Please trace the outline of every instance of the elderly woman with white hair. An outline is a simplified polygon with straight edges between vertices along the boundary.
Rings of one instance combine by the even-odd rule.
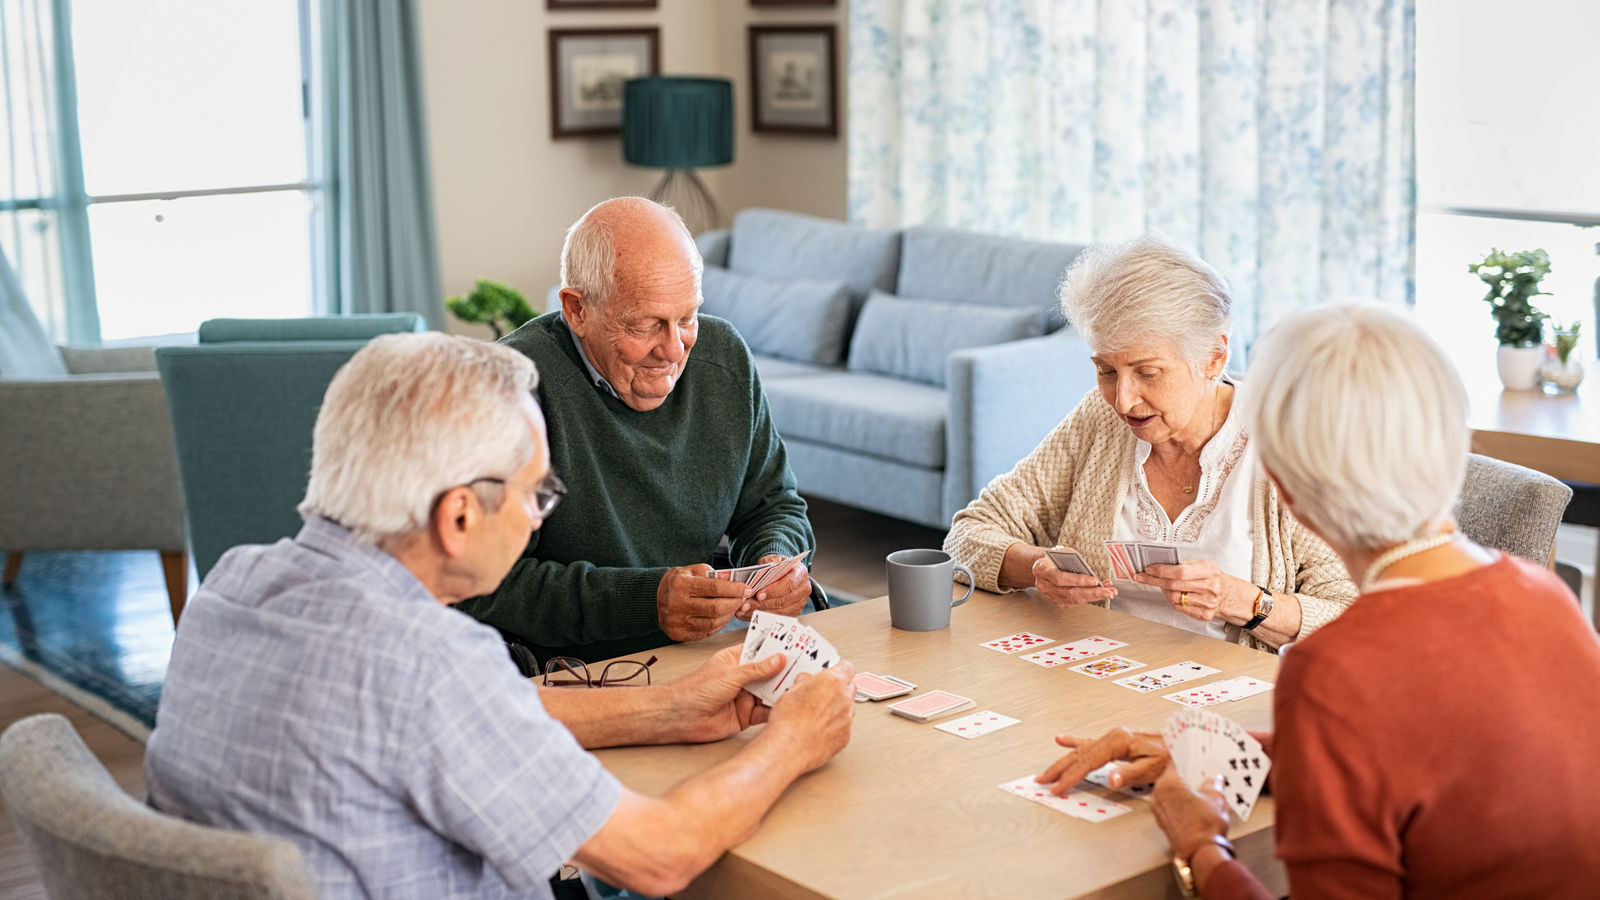
[[[1344,568],[1329,547],[1297,522],[1268,482],[1256,473],[1250,438],[1233,407],[1235,386],[1227,377],[1231,298],[1222,276],[1204,262],[1159,238],[1147,237],[1119,245],[1088,248],[1068,271],[1061,292],[1065,316],[1088,341],[1099,384],[1013,471],[995,478],[969,506],[955,515],[944,549],[973,570],[978,587],[995,592],[1032,587],[1058,607],[1095,603],[1180,628],[1269,650],[1309,633],[1342,612],[1356,592]],[[1114,580],[1060,570],[1046,554],[1048,547],[1075,549],[1095,571],[1110,574],[1107,540],[1178,545],[1182,556],[1176,565],[1151,565],[1130,579]]]
[[[1362,583],[1351,609],[1284,655],[1274,699],[1274,733],[1260,736],[1273,759],[1269,785],[1276,796],[1277,856],[1286,865],[1293,897],[1593,897],[1600,879],[1600,811],[1594,779],[1600,764],[1600,642],[1561,580],[1538,565],[1476,545],[1457,533],[1451,515],[1466,466],[1469,439],[1465,389],[1445,353],[1410,319],[1372,306],[1318,308],[1289,319],[1260,344],[1240,402],[1263,466],[1304,525],[1323,537]],[[1213,782],[1193,791],[1168,764],[1160,736],[1119,730],[1083,745],[1039,776],[1063,790],[1109,759],[1131,759],[1111,776],[1117,785],[1158,779],[1150,804],[1175,854],[1175,873],[1209,898],[1272,897],[1231,854],[1226,804]]]

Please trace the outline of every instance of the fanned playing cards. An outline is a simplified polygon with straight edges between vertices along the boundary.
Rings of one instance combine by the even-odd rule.
[[[1272,764],[1260,745],[1240,724],[1208,710],[1189,707],[1174,713],[1163,728],[1163,739],[1179,775],[1189,786],[1197,788],[1214,776],[1221,774],[1223,794],[1229,806],[1241,822],[1247,821],[1265,783]]]
[[[711,577],[721,580],[744,583],[746,586],[745,597],[752,596],[790,573],[811,551],[806,552],[774,562],[726,569],[713,570]]]
[[[800,675],[818,673],[836,664],[841,659],[837,650],[815,630],[793,618],[757,609],[747,630],[741,658],[741,665],[781,654],[787,662],[778,675],[746,686],[746,690],[770,706],[791,688]]]

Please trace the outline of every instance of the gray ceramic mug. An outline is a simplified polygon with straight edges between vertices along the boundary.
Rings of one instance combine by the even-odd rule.
[[[970,599],[975,579],[970,569],[955,563],[950,555],[940,550],[922,549],[909,549],[893,552],[886,557],[887,579],[892,626],[902,630],[929,631],[949,627],[951,609]],[[952,600],[953,575],[955,571],[966,573],[969,589],[958,599]]]

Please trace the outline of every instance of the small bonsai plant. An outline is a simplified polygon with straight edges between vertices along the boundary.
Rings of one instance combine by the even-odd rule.
[[[1481,262],[1468,265],[1469,271],[1477,276],[1490,287],[1483,299],[1491,305],[1491,314],[1497,323],[1496,338],[1502,346],[1530,346],[1540,344],[1544,321],[1549,317],[1531,304],[1531,297],[1547,295],[1539,290],[1540,281],[1551,272],[1549,256],[1543,249],[1510,253],[1491,248],[1490,254]]]
[[[471,292],[464,296],[449,297],[446,301],[446,307],[451,313],[464,322],[489,325],[496,340],[535,317],[535,312],[521,293],[513,287],[499,282],[479,278]]]

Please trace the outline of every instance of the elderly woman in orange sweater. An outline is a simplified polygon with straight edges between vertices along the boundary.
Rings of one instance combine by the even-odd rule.
[[[944,549],[974,572],[978,587],[995,592],[1032,587],[1060,608],[1093,602],[1172,626],[1269,650],[1306,635],[1342,612],[1356,591],[1333,551],[1296,521],[1267,481],[1255,471],[1253,445],[1234,407],[1235,386],[1226,376],[1232,301],[1222,277],[1203,261],[1160,239],[1146,237],[1122,245],[1090,247],[1069,270],[1061,290],[1063,312],[1089,344],[1099,384],[1013,471],[995,478],[953,521]],[[1177,565],[1153,565],[1130,580],[1114,581],[1059,570],[1045,554],[1053,545],[1077,550],[1099,574],[1111,571],[1103,542],[1110,540],[1178,544],[1182,557]]]
[[[1275,691],[1270,784],[1276,797],[1277,855],[1285,864],[1295,900],[1319,897],[1593,897],[1600,877],[1600,787],[1600,642],[1568,589],[1548,569],[1474,544],[1457,533],[1450,518],[1466,467],[1468,440],[1466,390],[1442,349],[1408,318],[1372,306],[1318,308],[1289,319],[1260,344],[1240,401],[1263,465],[1301,522],[1324,538],[1361,582],[1361,593],[1349,610],[1285,654]],[[1066,756],[1039,777],[1063,790],[1111,758],[1131,760],[1112,773],[1113,784],[1147,781],[1164,768],[1149,801],[1175,855],[1175,870],[1208,898],[1272,897],[1230,853],[1226,805],[1212,784],[1193,791],[1169,765],[1159,735],[1115,731]]]

